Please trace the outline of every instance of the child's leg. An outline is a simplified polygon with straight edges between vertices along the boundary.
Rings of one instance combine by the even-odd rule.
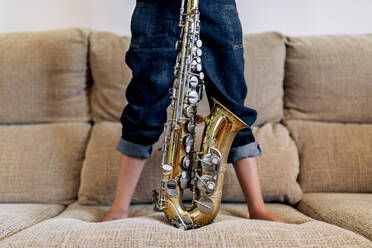
[[[235,0],[215,0],[211,1],[200,1],[200,6],[201,38],[204,44],[203,49],[202,61],[205,74],[205,82],[209,102],[212,104],[211,97],[215,98],[243,120],[250,126],[256,121],[257,113],[254,109],[244,106],[247,90],[244,74],[244,60],[242,30],[241,25],[236,7]],[[269,212],[265,206],[263,201],[257,166],[256,157],[261,155],[261,149],[251,130],[247,128],[240,131],[236,136],[233,142],[228,158],[228,162],[233,164],[235,170],[249,209],[250,218],[284,222]]]
[[[116,149],[121,152],[120,165],[115,197],[110,209],[100,221],[105,221],[126,218],[128,214],[130,203],[146,159],[151,157],[153,145],[159,138],[163,130],[163,125],[166,121],[167,116],[166,109],[170,103],[169,90],[173,85],[173,68],[176,61],[177,52],[174,47],[180,32],[178,27],[179,11],[180,5],[177,1],[169,0],[138,1],[131,20],[131,45],[126,54],[126,62],[131,69],[133,76],[126,90],[126,95],[128,103],[123,110],[120,120],[122,124],[122,133]]]
[[[112,220],[126,218],[128,217],[130,202],[141,174],[143,167],[144,167],[145,159],[130,157],[126,155],[121,154],[119,167],[118,180],[116,188],[115,198],[109,210],[103,217],[100,221],[102,222]]]
[[[179,37],[178,18],[177,14],[179,10],[179,6],[174,3],[178,1],[164,0],[165,1],[152,0],[147,1],[138,1],[131,20],[131,44],[125,58],[126,62],[132,71],[132,78],[126,90],[126,96],[128,103],[123,110],[120,120],[122,124],[122,135],[117,148],[120,152],[129,156],[143,158],[150,158],[152,151],[152,146],[159,138],[163,130],[164,124],[167,119],[166,109],[171,103],[169,89],[173,87],[174,73],[174,66],[176,61],[177,53],[175,49],[175,44]]]
[[[233,163],[234,168],[238,179],[245,197],[248,206],[249,214],[250,219],[257,219],[287,223],[291,223],[280,219],[271,213],[266,207],[263,200],[262,195],[259,177],[257,165],[257,161],[256,157],[248,157],[237,161]]]

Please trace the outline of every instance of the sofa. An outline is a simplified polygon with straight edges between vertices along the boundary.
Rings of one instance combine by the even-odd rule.
[[[252,128],[256,139],[260,144],[262,154],[257,160],[263,197],[267,208],[278,217],[293,224],[250,219],[247,206],[232,165],[226,165],[221,209],[212,223],[203,227],[186,231],[171,226],[163,213],[152,211],[151,190],[160,188],[161,137],[154,146],[153,155],[146,163],[132,199],[129,218],[105,222],[98,222],[108,209],[114,197],[120,153],[115,149],[121,134],[120,114],[126,103],[125,90],[131,78],[131,72],[125,62],[125,52],[129,49],[130,37],[109,32],[78,27],[40,31],[0,33],[0,247],[372,247],[372,34],[319,35],[296,37],[287,36],[277,32],[267,32],[244,35],[245,76],[248,89],[245,105],[257,109],[258,117]],[[207,115],[211,107],[205,96],[197,109],[203,116]],[[201,138],[203,127],[201,123],[197,128],[197,137]]]

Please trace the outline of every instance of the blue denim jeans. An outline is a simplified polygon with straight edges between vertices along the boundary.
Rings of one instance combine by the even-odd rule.
[[[176,61],[177,52],[175,48],[175,44],[179,37],[180,31],[178,24],[181,0],[137,0],[136,6],[131,19],[131,43],[125,57],[126,62],[131,69],[133,76],[126,90],[126,96],[128,103],[124,108],[120,119],[122,126],[122,134],[117,145],[117,150],[126,155],[139,158],[147,158],[151,157],[154,142],[157,142],[163,130],[163,125],[167,119],[166,109],[170,105],[169,90],[173,85],[174,76],[172,71]],[[244,106],[247,90],[244,74],[244,63],[242,39],[242,30],[236,6],[235,0],[202,0],[199,5],[200,13],[200,35],[203,43],[201,59],[205,76],[205,84],[208,100],[212,108],[211,96],[215,98],[250,126],[256,121],[257,113],[254,109]],[[232,144],[227,161],[231,163],[246,157],[255,157],[261,155],[261,149],[251,130],[247,128],[238,132]]]

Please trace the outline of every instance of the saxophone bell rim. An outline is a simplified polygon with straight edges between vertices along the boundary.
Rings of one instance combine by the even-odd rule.
[[[241,129],[247,128],[252,129],[249,125],[235,114],[228,109],[220,102],[215,98],[213,97],[210,98],[213,100],[213,107],[210,113],[212,113],[215,107],[218,106],[219,106],[232,115],[235,116],[236,119],[242,123],[244,127]]]

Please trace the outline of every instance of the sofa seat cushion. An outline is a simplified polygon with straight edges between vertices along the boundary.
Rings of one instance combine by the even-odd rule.
[[[0,202],[7,203],[43,203],[68,204],[72,202],[76,199],[80,181],[80,173],[85,151],[89,136],[91,127],[90,123],[49,123],[47,124],[7,125],[0,125]]]
[[[47,122],[86,121],[90,119],[87,85],[88,65],[88,43],[89,29],[67,28],[53,30],[41,31],[4,33],[0,34],[0,123],[24,123]]]
[[[288,130],[281,124],[276,124],[268,123],[261,127],[253,127],[253,131],[257,140],[260,142],[263,155],[259,156],[257,161],[260,175],[263,194],[265,201],[276,201],[294,204],[301,199],[302,192],[296,180],[298,175],[299,167],[299,160],[296,146],[293,140],[290,138]],[[85,159],[82,170],[81,182],[78,197],[81,204],[110,205],[114,197],[117,180],[120,156],[120,152],[115,149],[121,135],[121,124],[118,122],[101,122],[94,125],[91,138],[88,145]],[[153,155],[146,163],[131,201],[136,203],[152,202],[152,190],[155,189],[159,190],[162,170],[160,169],[161,157],[162,152],[157,149],[161,148],[162,136],[154,146],[153,151]],[[232,164],[227,164],[224,181],[222,201],[239,201],[246,202],[241,189]],[[198,126],[196,132],[196,144],[198,144],[202,136],[202,126]],[[191,196],[190,191],[185,191],[185,199],[190,199]]]
[[[324,221],[333,224],[360,234],[364,236],[372,241],[372,194],[368,193],[306,193],[297,206],[300,211],[318,220]]]
[[[82,204],[76,201],[69,205],[67,209],[55,218],[73,218],[91,222],[96,222],[105,214],[109,207],[105,205],[88,205]],[[266,207],[273,213],[286,221],[299,224],[309,221],[313,221],[316,220],[300,212],[290,205],[279,203],[265,203]],[[225,218],[232,217],[249,218],[248,208],[246,203],[232,202],[229,203],[223,202],[215,221],[218,221],[221,217]],[[158,216],[157,218],[164,220],[164,223],[168,223],[165,217],[161,218],[164,214],[158,212],[154,212],[152,203],[132,203],[130,208],[129,217],[135,217]]]
[[[246,204],[222,204],[221,209],[212,224],[196,229],[184,231],[171,226],[162,212],[153,212],[151,204],[139,204],[131,207],[130,218],[104,222],[96,222],[108,211],[108,206],[83,206],[77,203],[73,203],[68,208],[55,218],[49,219],[22,231],[3,241],[0,246],[25,247],[33,246],[40,247],[60,247],[67,244],[72,247],[214,247],[328,247],[371,247],[371,242],[359,235],[331,224],[315,220],[305,216],[292,207],[282,204],[267,204],[268,208],[279,216],[287,220],[291,219],[298,224],[290,224],[259,220],[248,219]]]
[[[245,77],[248,89],[245,105],[253,108],[258,111],[257,121],[253,125],[260,125],[266,122],[277,122],[283,117],[283,86],[285,55],[285,38],[280,34],[276,32],[266,32],[264,33],[245,35],[243,44],[244,48],[245,68]],[[124,107],[127,103],[125,92],[132,76],[131,70],[125,62],[125,56],[130,44],[130,37],[126,36],[120,36],[111,32],[93,31],[90,37],[89,59],[94,83],[93,82],[91,98],[92,114],[94,122],[103,121],[119,121]]]
[[[19,203],[0,203],[0,240],[4,239],[17,232],[42,221],[46,219],[51,218],[55,216],[65,209],[64,205],[55,204],[51,204]]]
[[[329,122],[312,121],[306,120],[291,120],[289,121],[284,121],[284,125],[289,129],[290,133],[297,145],[300,161],[300,167],[299,182],[303,191],[307,193],[314,192],[339,192],[362,193],[372,193],[372,124],[360,124]]]

